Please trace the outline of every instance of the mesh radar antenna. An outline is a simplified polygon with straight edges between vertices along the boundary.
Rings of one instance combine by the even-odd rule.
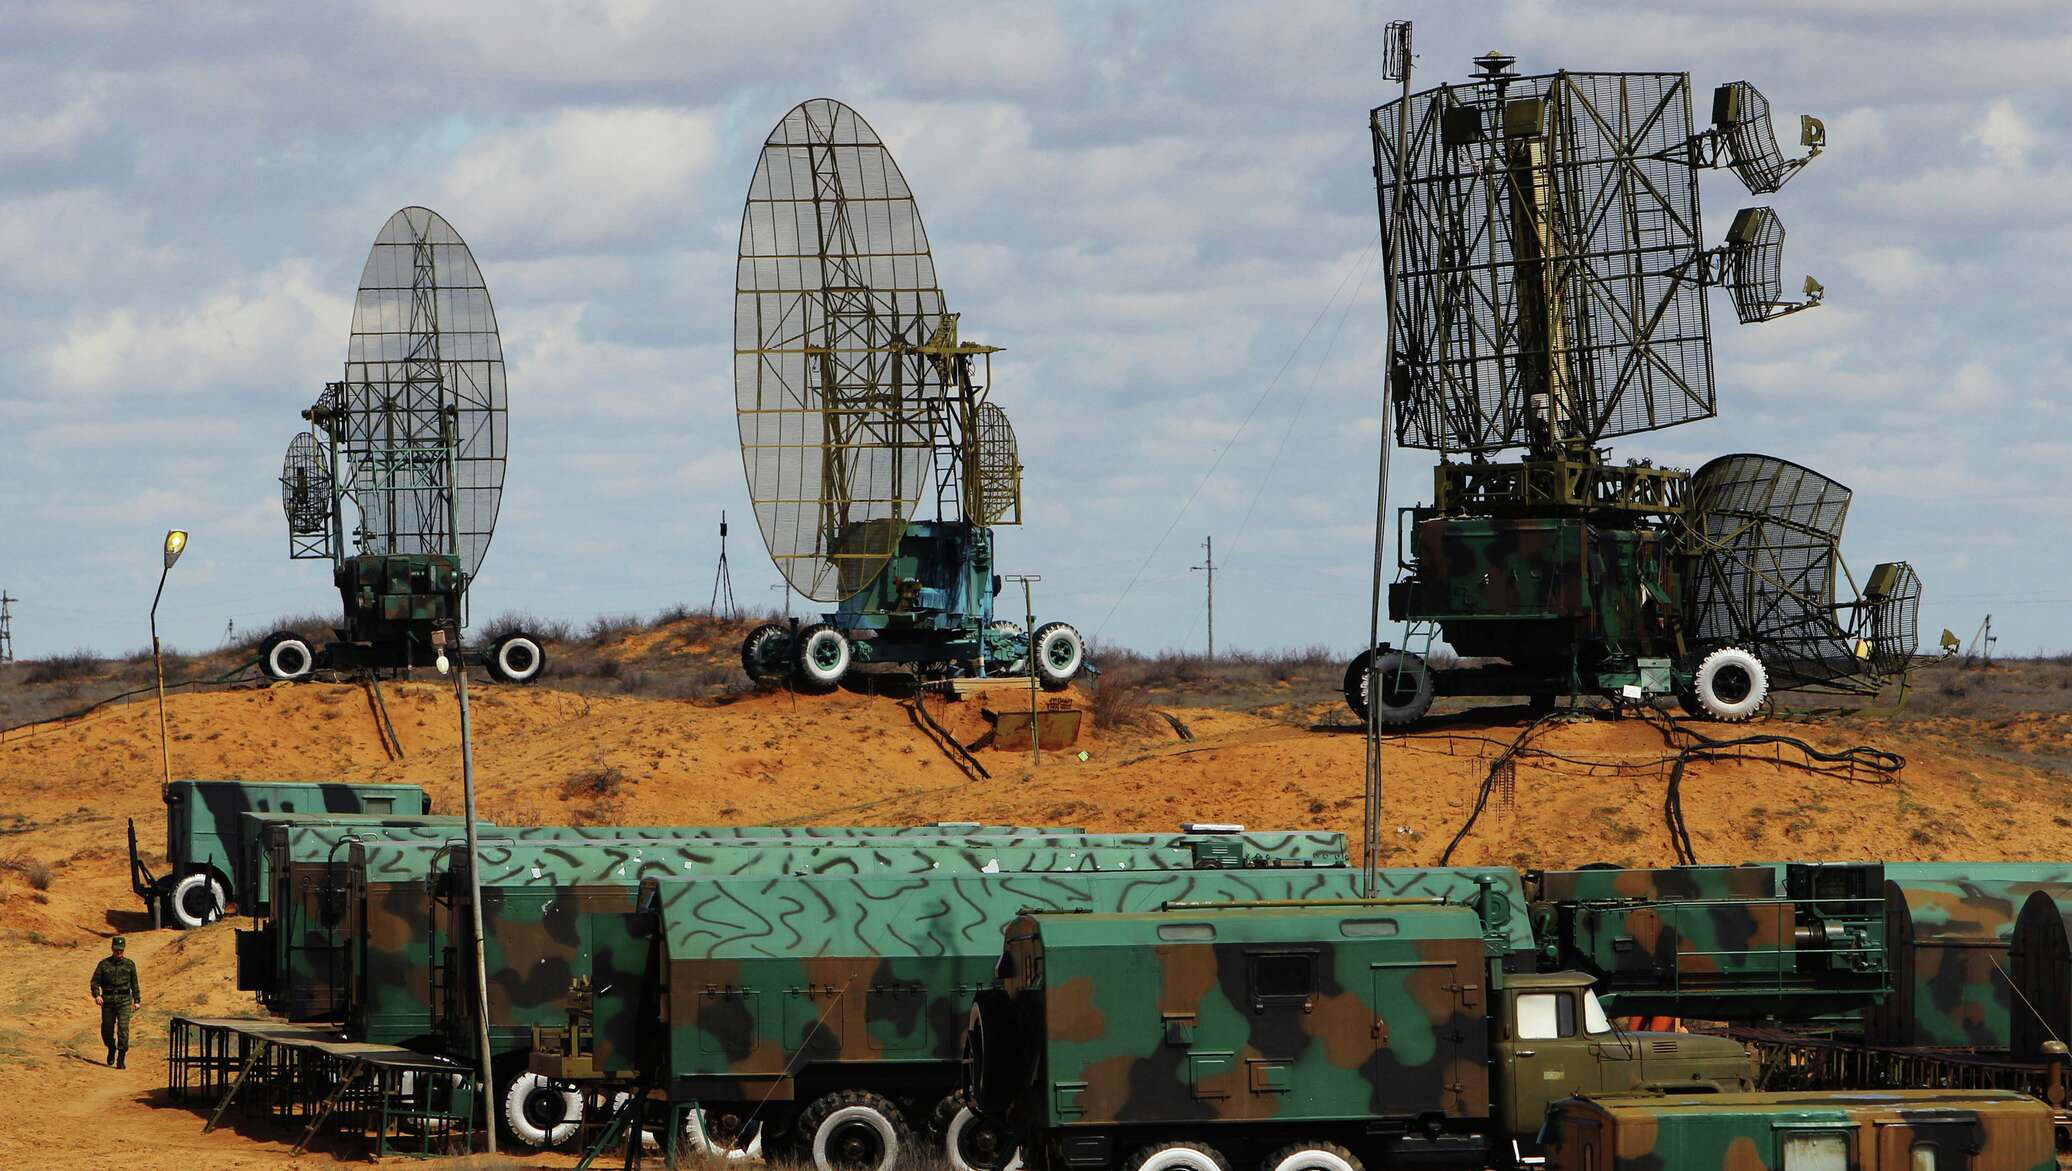
[[[994,629],[991,528],[1021,521],[1021,464],[1006,413],[987,400],[994,348],[961,339],[957,314],[948,311],[917,205],[891,153],[867,122],[841,102],[815,98],[787,112],[763,144],[743,210],[735,302],[735,377],[737,417],[750,498],[768,552],[794,591],[838,609],[796,636],[773,624],[753,631],[743,649],[744,667],[759,680],[794,674],[809,686],[833,687],[856,658],[975,670],[1028,656],[1008,640],[1038,637]],[[1073,676],[1084,655],[1076,630],[1055,623],[1054,644],[1037,657]]]
[[[1769,321],[1819,304],[1821,286],[1807,277],[1803,300],[1786,300],[1780,274],[1784,227],[1768,206],[1739,211],[1720,246],[1705,245],[1698,171],[1725,166],[1755,194],[1775,192],[1826,145],[1818,119],[1802,120],[1803,159],[1780,157],[1763,96],[1743,81],[1715,90],[1710,127],[1696,128],[1687,73],[1560,72],[1520,77],[1510,56],[1493,52],[1476,59],[1473,80],[1408,94],[1373,111],[1370,125],[1389,274],[1390,345],[1385,389],[1396,443],[1439,453],[1433,507],[1406,510],[1388,611],[1428,648],[1442,635],[1460,655],[1495,662],[1436,678],[1419,654],[1379,644],[1347,669],[1347,701],[1364,716],[1378,686],[1380,724],[1417,720],[1437,693],[1524,695],[1547,707],[1560,695],[1599,693],[1630,701],[1670,691],[1719,718],[1743,719],[1762,703],[1772,673],[1785,685],[1875,687],[1910,658],[1919,584],[1904,564],[1880,566],[1853,602],[1812,580],[1839,563],[1835,531],[1809,530],[1794,521],[1795,497],[1773,465],[1721,464],[1705,479],[1643,462],[1610,463],[1608,441],[1710,418],[1717,412],[1707,288],[1726,289],[1740,322]],[[1823,480],[1822,500],[1846,499],[1846,490]],[[1779,491],[1734,487],[1753,477]]]
[[[462,237],[437,213],[420,206],[398,210],[380,229],[361,273],[343,372],[302,415],[314,428],[291,442],[281,480],[292,558],[329,560],[346,609],[339,640],[318,653],[290,632],[277,632],[263,644],[262,665],[275,678],[301,678],[316,668],[408,668],[433,662],[430,630],[464,621],[464,600],[491,543],[504,484],[508,429],[506,373],[494,309],[480,270]],[[493,674],[521,681],[535,677],[545,662],[536,641],[521,633],[501,639],[487,662]]]

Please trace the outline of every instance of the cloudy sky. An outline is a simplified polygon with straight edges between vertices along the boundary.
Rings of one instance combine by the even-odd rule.
[[[1825,308],[1746,328],[1715,306],[1720,418],[1619,444],[1617,452],[1690,468],[1723,451],[1760,450],[1812,465],[1857,490],[1844,551],[1858,569],[1905,557],[1927,582],[1923,629],[1970,635],[1990,611],[2004,651],[2072,650],[2072,427],[2065,388],[2072,234],[2065,212],[2072,19],[2061,0],[1981,0],[1956,17],[1938,0],[1751,0],[1734,6],[1643,3],[904,4],[420,3],[150,6],[83,2],[0,5],[0,585],[14,595],[19,655],[143,646],[163,529],[194,532],[160,609],[163,632],[184,648],[338,603],[322,563],[289,562],[275,476],[299,412],[341,368],[355,282],[376,228],[400,205],[431,205],[467,236],[497,302],[512,392],[510,492],[474,598],[477,619],[512,609],[571,620],[709,599],[721,509],[733,516],[734,589],[746,605],[784,604],[748,513],[731,405],[731,280],[742,196],[767,131],[798,100],[831,95],[855,105],[891,146],[921,204],[945,291],[968,336],[998,345],[995,397],[1016,419],[1026,469],[1027,525],[1001,535],[1005,569],[1040,573],[1039,618],[1067,618],[1100,640],[1150,648],[1202,645],[1200,541],[1216,537],[1218,646],[1358,645],[1366,625],[1382,316],[1366,112],[1390,92],[1379,73],[1383,22],[1415,19],[1420,84],[1465,78],[1471,56],[1495,46],[1544,69],[1689,70],[1699,88],[1746,77],[1770,96],[1787,144],[1802,110],[1825,117],[1832,148],[1772,201],[1789,227],[1786,282],[1812,271],[1827,285]],[[1715,239],[1747,194],[1723,172],[1704,180]],[[1427,491],[1430,457],[1400,454],[1394,501]]]

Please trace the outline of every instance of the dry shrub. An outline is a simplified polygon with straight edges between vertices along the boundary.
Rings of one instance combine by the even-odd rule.
[[[615,796],[624,779],[623,771],[615,766],[604,765],[601,761],[590,767],[571,774],[564,780],[559,793],[563,799],[595,802]]]
[[[1159,719],[1148,704],[1144,687],[1122,675],[1103,676],[1096,687],[1090,708],[1091,719],[1095,728],[1102,730],[1140,730],[1154,726]]]
[[[101,667],[101,660],[94,652],[80,648],[68,654],[52,656],[33,662],[23,679],[24,684],[47,684],[80,680],[95,674]]]
[[[0,860],[0,869],[21,874],[31,887],[39,891],[47,890],[51,886],[54,876],[54,869],[49,863],[22,853],[17,853]]]

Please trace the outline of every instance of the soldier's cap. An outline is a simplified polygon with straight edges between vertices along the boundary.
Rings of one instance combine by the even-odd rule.
[[[126,938],[118,935],[112,939],[112,948],[119,950],[124,949],[126,945]]]

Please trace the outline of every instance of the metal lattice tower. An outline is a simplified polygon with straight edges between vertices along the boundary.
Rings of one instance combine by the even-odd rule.
[[[0,663],[12,662],[15,658],[11,627],[11,604],[19,600],[0,590]]]

